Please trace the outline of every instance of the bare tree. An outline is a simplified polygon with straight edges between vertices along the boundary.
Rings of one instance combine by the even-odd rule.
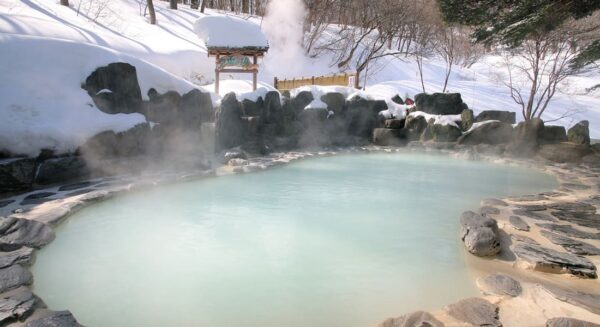
[[[242,11],[243,13],[248,14],[250,13],[250,10],[249,5],[250,7],[249,1],[251,0],[242,0]]]
[[[150,24],[154,25],[157,23],[156,20],[156,16],[154,7],[153,2],[153,0],[147,0],[148,12],[149,12],[150,20]]]
[[[172,9],[176,10],[177,8],[177,0],[169,0],[170,8],[171,9]]]
[[[202,0],[201,6],[200,8],[200,12],[203,13],[204,13],[206,7],[207,1],[208,0]]]
[[[199,0],[191,0],[190,3],[190,8],[193,9],[198,9],[199,7]]]
[[[576,74],[578,70],[570,66],[570,62],[579,53],[572,47],[577,43],[578,33],[575,29],[561,28],[548,34],[542,33],[532,35],[529,39],[525,40],[521,46],[505,51],[505,63],[508,75],[505,85],[509,88],[512,99],[521,107],[524,120],[541,117],[562,81],[569,76]]]

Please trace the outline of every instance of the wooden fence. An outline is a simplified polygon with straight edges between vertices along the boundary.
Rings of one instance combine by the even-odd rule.
[[[303,78],[285,79],[281,80],[276,77],[274,79],[274,87],[280,91],[284,91],[293,89],[304,86],[311,85],[319,85],[323,86],[334,85],[347,86],[351,87],[358,88],[358,76],[354,73],[345,73],[347,74],[342,74],[326,76],[314,76],[306,78],[302,77]]]

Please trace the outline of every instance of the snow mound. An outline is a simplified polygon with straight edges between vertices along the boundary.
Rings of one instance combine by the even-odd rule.
[[[434,120],[434,124],[441,125],[451,125],[457,127],[459,127],[457,123],[462,121],[460,114],[456,115],[434,115],[419,111],[414,111],[407,116],[412,117],[424,117],[428,123],[432,118]]]
[[[495,122],[501,122],[498,120],[487,120],[485,121],[474,123],[468,131],[465,132],[468,133],[472,131],[477,128],[490,123]],[[515,125],[516,127],[516,124]]]
[[[252,91],[253,84],[251,80],[236,80],[232,79],[230,80],[221,80],[219,86],[219,92],[218,96],[222,98],[227,94],[232,92],[235,93],[238,101],[248,100],[256,102],[260,96],[265,99],[266,94],[271,91],[276,91],[278,90],[266,83],[258,82],[256,90]],[[214,89],[214,84],[204,86],[205,89],[213,91]],[[213,97],[213,101],[217,106],[220,102],[220,99]],[[214,96],[214,93],[210,94]]]
[[[199,18],[194,24],[194,30],[200,39],[204,41],[207,47],[228,48],[240,48],[249,47],[268,48],[268,42],[267,38],[261,29],[259,25],[237,17],[226,15],[213,15]]]
[[[136,58],[121,54],[100,46],[46,38],[0,34],[0,61],[11,64],[0,65],[0,85],[0,150],[6,150],[15,154],[34,156],[38,155],[41,149],[52,149],[58,154],[74,151],[77,147],[96,134],[108,130],[121,132],[147,121],[142,114],[125,114],[109,115],[97,109],[87,92],[80,87],[82,83],[96,68],[114,62],[128,62],[136,67],[142,92],[144,95],[152,86],[160,92],[174,90],[184,93],[194,89],[194,85],[176,77],[161,69]]]

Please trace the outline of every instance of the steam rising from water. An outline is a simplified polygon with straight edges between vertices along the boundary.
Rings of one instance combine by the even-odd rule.
[[[303,25],[307,12],[304,4],[302,0],[271,0],[267,7],[267,13],[262,23],[262,29],[267,35],[270,44],[270,48],[264,60],[265,69],[271,74],[278,77],[292,77],[301,75],[306,62],[305,51],[303,45]]]

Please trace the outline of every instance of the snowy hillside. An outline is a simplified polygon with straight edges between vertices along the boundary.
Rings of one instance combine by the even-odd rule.
[[[34,156],[40,148],[49,147],[61,152],[71,151],[87,138],[103,130],[124,130],[144,121],[144,117],[138,114],[112,116],[96,110],[88,94],[78,87],[96,67],[115,61],[126,61],[137,67],[143,97],[151,86],[162,92],[168,90],[186,92],[195,87],[212,90],[214,70],[214,58],[208,58],[205,47],[194,31],[194,24],[203,14],[184,5],[175,11],[167,8],[168,2],[156,1],[157,25],[149,25],[138,0],[112,0],[105,12],[97,18],[85,16],[94,11],[77,11],[76,0],[70,9],[59,5],[55,0],[0,0],[0,75],[0,142],[12,152]],[[520,110],[510,97],[508,90],[501,82],[502,68],[497,66],[500,58],[489,56],[469,69],[456,68],[450,77],[449,91],[461,93],[465,102],[476,112],[488,109],[517,111],[517,118]],[[571,125],[578,120],[589,119],[591,137],[600,138],[600,98],[582,94],[584,89],[600,83],[600,75],[593,75],[571,78],[563,88],[564,93],[558,93],[550,105],[544,118],[550,122],[567,112],[575,113],[552,124]],[[388,57],[381,60],[370,69],[366,93],[376,98],[389,98],[396,94],[412,96],[421,91],[416,64],[409,59]],[[322,75],[338,71],[329,55],[312,58],[296,53],[288,59],[289,52],[273,50],[263,60],[259,77],[264,93],[268,90],[275,76],[282,77]],[[435,60],[425,60],[426,89],[429,93],[441,90],[445,64]],[[273,23],[263,22],[258,18],[249,18],[250,22],[261,25],[267,35],[272,49],[277,49],[281,38],[273,32]],[[221,93],[233,91],[241,95],[250,90],[252,84],[244,81],[222,83]],[[207,10],[207,16],[228,14]]]

